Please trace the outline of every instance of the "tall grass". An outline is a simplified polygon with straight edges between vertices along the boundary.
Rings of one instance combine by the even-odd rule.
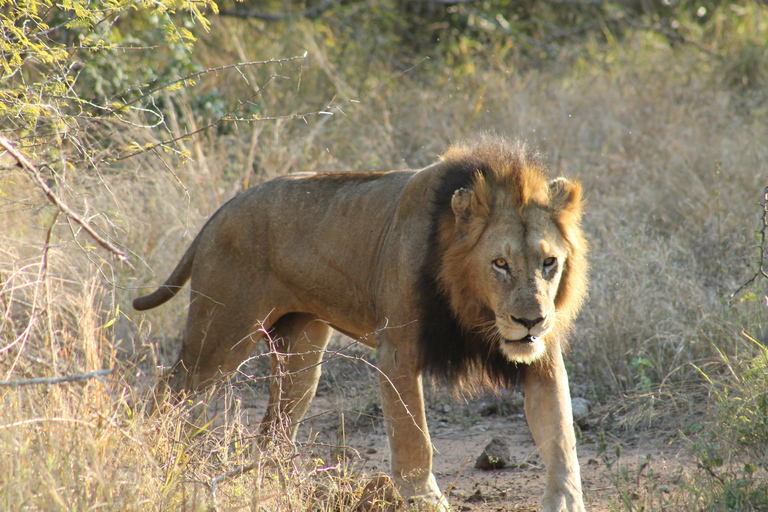
[[[762,348],[766,346],[766,282],[750,286],[748,300],[731,303],[725,298],[754,272],[761,191],[768,183],[768,80],[764,59],[768,33],[764,5],[722,6],[708,25],[686,24],[694,44],[674,45],[654,30],[628,30],[610,44],[588,40],[535,68],[514,55],[483,54],[474,46],[471,60],[437,72],[435,62],[425,62],[403,75],[382,59],[364,59],[364,44],[341,50],[331,28],[300,20],[273,31],[260,22],[216,18],[193,57],[203,67],[310,52],[306,61],[229,70],[201,79],[198,85],[157,99],[166,121],[155,128],[105,134],[111,144],[156,144],[195,130],[263,86],[249,112],[263,118],[326,111],[334,115],[221,124],[190,139],[86,172],[74,168],[50,178],[64,199],[132,252],[132,267],[109,261],[73,223],[55,213],[28,179],[5,155],[0,163],[0,380],[67,375],[114,367],[109,378],[65,385],[2,388],[0,434],[4,455],[0,461],[0,498],[4,509],[203,509],[213,504],[210,480],[254,460],[250,448],[254,429],[232,395],[225,417],[207,426],[209,417],[185,404],[159,418],[145,415],[145,393],[154,380],[156,366],[173,362],[187,302],[182,297],[144,316],[130,310],[130,299],[161,283],[209,215],[237,192],[271,177],[298,171],[416,168],[432,162],[452,142],[485,130],[526,138],[541,149],[553,173],[580,177],[589,198],[585,226],[591,245],[591,297],[577,323],[568,362],[576,393],[601,400],[624,394],[627,408],[645,426],[680,427],[680,421],[658,412],[664,408],[692,415],[686,433],[727,432],[731,443],[714,449],[703,436],[692,440],[691,450],[710,460],[728,446],[747,446],[734,461],[756,466],[749,475],[764,476],[765,436],[757,421],[700,423],[703,408],[758,421],[764,412]],[[332,463],[308,462],[296,446],[286,465],[259,466],[246,477],[225,480],[219,488],[217,506],[304,510],[312,502],[343,509],[359,497],[363,487]],[[713,465],[714,481],[733,482],[747,473],[721,474]],[[714,502],[739,488],[715,496],[694,498]],[[149,123],[134,113],[137,126]],[[285,456],[266,456],[265,463]]]

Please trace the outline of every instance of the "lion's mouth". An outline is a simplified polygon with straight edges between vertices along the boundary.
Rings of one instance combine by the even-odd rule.
[[[535,336],[530,335],[526,335],[525,337],[518,340],[512,340],[504,339],[505,343],[524,343],[529,344],[537,342],[539,338]]]

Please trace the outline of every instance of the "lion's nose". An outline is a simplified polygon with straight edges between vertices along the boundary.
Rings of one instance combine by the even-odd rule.
[[[533,319],[518,318],[510,314],[512,320],[520,324],[529,330],[540,323],[544,322],[545,317],[540,317]]]

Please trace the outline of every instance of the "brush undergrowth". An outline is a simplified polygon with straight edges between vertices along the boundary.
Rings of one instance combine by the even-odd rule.
[[[253,420],[231,396],[223,414],[213,418],[187,403],[158,418],[145,415],[145,393],[155,379],[156,366],[173,362],[187,304],[180,299],[144,316],[130,310],[130,299],[161,283],[209,215],[234,194],[265,179],[292,172],[417,167],[431,163],[451,142],[484,130],[523,137],[542,149],[553,173],[580,177],[589,198],[585,227],[592,247],[591,297],[573,335],[568,370],[579,394],[602,402],[621,395],[615,428],[681,430],[697,465],[672,483],[649,477],[652,463],[637,477],[617,470],[618,507],[628,510],[766,510],[766,281],[757,279],[742,302],[725,299],[755,271],[760,191],[768,174],[768,13],[761,2],[563,4],[545,2],[433,5],[439,13],[396,5],[347,2],[315,18],[294,16],[274,22],[209,15],[210,31],[170,10],[103,12],[98,19],[40,10],[33,44],[47,43],[54,56],[35,60],[17,46],[3,51],[4,64],[16,67],[2,77],[2,133],[32,156],[47,184],[104,236],[128,250],[132,267],[109,258],[77,224],[47,203],[36,185],[7,154],[0,154],[0,380],[55,377],[112,368],[112,375],[82,383],[1,388],[0,500],[4,509],[199,509],[248,507],[255,510],[348,509],[362,492],[361,477],[334,463],[322,463],[295,445],[291,454],[268,454],[262,467],[220,483],[214,504],[210,480],[253,461]],[[185,28],[200,39],[166,37],[170,26]],[[298,58],[206,72],[211,68],[294,56]],[[49,108],[28,109],[37,94]],[[65,19],[82,19],[80,25],[62,26]]]
[[[686,422],[680,436],[694,463],[662,471],[659,462],[649,455],[640,465],[622,459],[620,449],[616,450],[615,455],[605,452],[603,456],[618,494],[614,509],[628,511],[698,510],[712,512],[757,512],[768,510],[768,469],[765,465],[768,455],[768,349],[748,333],[743,333],[739,357],[728,356],[721,352],[718,358],[707,363],[706,367],[695,367],[706,381],[709,394],[698,406],[703,413],[694,421]]]

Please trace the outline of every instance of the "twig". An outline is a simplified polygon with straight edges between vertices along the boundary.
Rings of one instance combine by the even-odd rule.
[[[100,235],[92,228],[88,222],[75,212],[57,196],[54,192],[47,184],[36,167],[4,137],[0,136],[0,144],[18,163],[20,167],[24,169],[43,192],[50,202],[59,208],[65,215],[73,220],[78,224],[93,238],[95,242],[114,255],[122,262],[127,262],[127,257],[125,253]]]
[[[28,339],[32,331],[36,318],[36,311],[38,307],[38,297],[40,289],[40,284],[44,282],[46,289],[46,301],[48,297],[48,280],[47,276],[48,254],[50,246],[50,240],[52,232],[58,218],[60,211],[57,211],[51,224],[47,232],[43,253],[42,260],[37,279],[35,282],[34,295],[32,301],[28,324],[21,336],[11,343],[0,349],[0,353],[10,350],[14,346],[21,341],[21,346],[6,376],[6,380],[10,378],[23,353]],[[54,370],[55,368],[55,351],[54,353]],[[51,343],[53,343],[53,337],[51,337]],[[49,317],[49,326],[50,324],[50,314]]]
[[[729,300],[732,300],[737,294],[756,281],[759,276],[768,279],[768,275],[766,267],[765,253],[766,249],[766,238],[768,231],[768,186],[766,186],[763,191],[761,205],[763,210],[762,217],[762,226],[759,232],[761,236],[759,246],[759,255],[758,268],[754,275],[729,296]]]
[[[124,160],[146,152],[154,150],[159,147],[167,145],[193,136],[225,121],[268,121],[273,119],[252,118],[248,119],[232,118],[231,116],[238,110],[248,103],[254,98],[262,93],[265,87],[270,84],[273,79],[278,78],[283,78],[279,75],[271,75],[266,82],[244,101],[234,107],[226,113],[213,121],[201,127],[169,139],[144,147],[136,151],[114,158],[114,161]],[[328,114],[327,112],[322,111],[305,114],[297,114],[288,118],[302,117],[307,117],[311,115]]]
[[[272,64],[280,64],[296,60],[306,60],[307,52],[302,55],[278,59],[271,59],[263,61],[254,61],[244,62],[207,69],[202,71],[187,75],[176,80],[164,84],[155,88],[128,102],[124,103],[121,107],[127,107],[161,90],[169,88],[178,83],[190,80],[205,74],[215,73],[233,68],[238,69],[242,67]]]
[[[253,470],[258,464],[254,462],[246,465],[240,466],[221,475],[210,480],[208,483],[212,499],[212,511],[217,511],[217,503],[216,486],[220,483],[228,479],[242,475]]]
[[[46,312],[47,325],[54,372],[57,370],[57,359],[55,346],[56,340],[53,323],[54,319],[51,313],[51,288],[47,273],[48,258],[48,254],[52,232],[61,212],[60,210],[57,210],[52,221],[47,233],[41,264],[45,270],[43,277],[43,283],[45,288]],[[20,350],[19,355],[22,354]]]
[[[263,85],[244,101],[234,107],[220,117],[201,127],[166,140],[143,147],[135,151],[113,158],[112,161],[121,161],[173,143],[191,137],[223,122],[258,122],[299,119],[306,121],[311,116],[330,116],[335,115],[329,110],[337,110],[343,114],[342,106],[353,103],[359,103],[359,98],[371,92],[382,88],[415,68],[430,58],[425,57],[414,65],[404,70],[389,80],[383,83],[365,90],[356,96],[337,105],[329,104],[326,109],[305,113],[262,117],[256,116],[245,118],[234,116],[236,112],[258,95],[262,94],[263,90],[276,78],[286,78],[280,75],[271,75]],[[283,59],[276,59],[258,62],[248,62],[220,67],[202,71],[179,79],[159,87],[145,94],[142,98],[176,83],[181,82],[202,74],[233,68],[238,69],[242,66],[272,63],[280,63],[307,58],[307,52],[302,55]],[[123,105],[126,106],[131,104],[138,100],[134,100]]]
[[[44,384],[50,384],[48,385],[70,382],[84,381],[93,378],[99,379],[104,376],[113,373],[114,369],[105,369],[92,372],[75,375],[52,378],[38,378],[8,381],[0,381],[0,387],[10,387],[14,388],[24,386]]]

